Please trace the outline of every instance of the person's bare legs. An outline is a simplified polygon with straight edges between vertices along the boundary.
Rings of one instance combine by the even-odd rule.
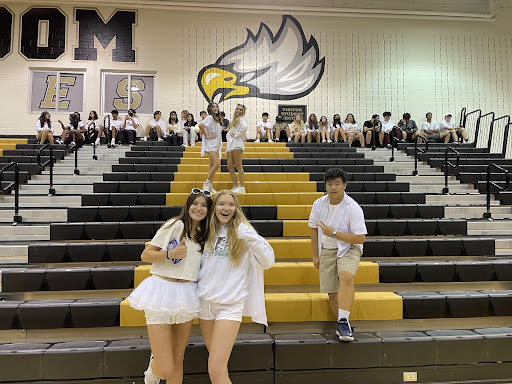
[[[349,147],[351,147],[354,137],[354,133],[352,132],[350,132],[347,134],[348,138]]]
[[[209,166],[208,179],[211,183],[212,182],[215,175],[221,164],[219,156],[217,152],[212,151],[208,152],[207,152],[210,161],[209,162]]]
[[[148,324],[147,327],[150,344],[153,355],[153,360],[151,363],[151,369],[158,378],[165,380],[171,376],[174,369],[174,360],[171,335],[171,326],[167,324]]]
[[[192,325],[192,321],[180,324],[175,324],[171,325],[171,342],[173,362],[173,369],[170,376],[168,376],[166,383],[169,384],[182,384],[183,380],[183,366],[184,356],[186,348],[191,331]]]
[[[230,151],[228,152],[227,153],[227,168],[233,183],[233,188],[239,187],[238,186],[238,182],[234,167],[233,152],[234,151]]]
[[[243,151],[241,150],[235,150],[231,151],[234,164],[235,164],[238,175],[239,183],[238,183],[240,187],[244,187],[244,171],[242,162],[243,156]]]

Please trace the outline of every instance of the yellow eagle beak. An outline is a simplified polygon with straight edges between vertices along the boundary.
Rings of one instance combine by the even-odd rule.
[[[201,78],[201,85],[205,93],[210,101],[213,101],[213,96],[218,89],[233,89],[229,93],[225,94],[223,98],[224,100],[237,95],[246,95],[250,92],[248,87],[236,85],[237,76],[231,72],[214,67],[210,67],[204,72]]]

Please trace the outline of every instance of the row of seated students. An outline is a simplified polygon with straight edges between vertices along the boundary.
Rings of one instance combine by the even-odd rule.
[[[377,145],[391,147],[390,134],[402,142],[421,141],[420,136],[436,142],[453,142],[458,143],[460,139],[467,141],[467,133],[463,127],[456,127],[450,112],[439,125],[432,120],[432,112],[427,112],[421,131],[409,113],[404,113],[401,120],[396,124],[391,120],[392,112],[384,112],[382,122],[376,113],[360,127],[350,112],[342,123],[339,114],[334,114],[331,124],[324,115],[318,121],[315,114],[310,114],[307,123],[304,122],[301,114],[297,114],[291,124],[286,123],[280,114],[273,125],[269,120],[269,114],[265,111],[256,126],[256,143],[264,139],[270,142],[283,140],[298,142],[346,142],[351,146],[354,142],[365,148]],[[134,145],[140,123],[134,109],[130,109],[125,117],[120,119],[118,110],[111,111],[108,127],[104,127],[95,110],[91,111],[86,122],[81,121],[79,112],[75,112],[69,116],[69,122],[66,126],[62,121],[58,120],[63,130],[60,138],[55,139],[58,144],[68,143],[72,149],[78,142],[88,140],[91,132],[96,131],[96,139],[93,145],[99,145],[102,134],[106,136],[109,148],[124,144]],[[175,110],[170,112],[168,123],[163,119],[161,111],[155,111],[151,120],[147,123],[142,140],[146,141],[151,138],[159,141],[166,140],[168,145],[194,146],[200,139],[198,124],[207,117],[206,111],[200,111],[200,121],[195,121],[193,114],[183,109],[180,121]],[[36,122],[37,137],[42,144],[47,141],[53,144],[54,140],[54,127],[51,121],[49,112],[43,112]],[[223,140],[224,142],[229,122],[222,113],[224,119]]]
[[[451,113],[446,114],[443,121],[438,124],[432,120],[432,113],[428,112],[420,130],[409,113],[404,113],[401,120],[396,124],[391,120],[392,114],[387,111],[383,113],[382,122],[379,115],[375,114],[360,127],[353,114],[349,113],[342,123],[339,114],[334,114],[331,124],[325,115],[318,120],[315,114],[310,114],[307,123],[304,122],[301,114],[297,114],[291,124],[284,122],[283,116],[278,115],[274,125],[268,121],[268,113],[262,113],[262,119],[257,125],[257,135],[256,142],[266,138],[269,142],[283,140],[305,143],[315,141],[319,143],[344,142],[348,142],[351,147],[355,140],[361,147],[368,147],[377,145],[391,147],[390,134],[392,133],[397,140],[403,142],[412,142],[416,140],[421,140],[418,136],[424,137],[431,141],[448,143],[453,142],[458,143],[460,139],[468,141],[466,129],[456,126],[452,119]]]

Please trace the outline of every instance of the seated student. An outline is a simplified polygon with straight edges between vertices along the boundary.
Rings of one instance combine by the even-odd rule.
[[[295,143],[298,143],[300,137],[301,143],[305,144],[306,135],[304,129],[305,127],[301,114],[297,114],[294,120],[291,124],[291,136],[294,140]]]
[[[203,109],[200,113],[200,121],[197,121],[197,125],[195,126],[196,138],[196,142],[202,141],[202,136],[201,138],[199,124],[203,122],[201,121],[204,121],[208,115],[209,114],[205,111]]]
[[[155,117],[149,121],[146,127],[145,132],[145,136],[142,140],[147,141],[150,136],[150,134],[156,132],[158,140],[158,141],[162,141],[162,134],[166,129],[167,125],[166,127],[165,121],[161,118],[161,111],[155,111],[153,115]]]
[[[361,148],[364,148],[364,136],[354,118],[353,114],[349,113],[346,117],[343,127],[346,135],[350,148],[354,139],[354,138],[358,140],[360,144]]]
[[[321,133],[319,127],[317,118],[315,114],[310,114],[308,120],[305,125],[305,131],[308,144],[309,143],[311,143],[313,138],[317,143],[320,143],[321,137]]]
[[[181,113],[181,118],[179,122],[181,126],[182,127],[183,127],[187,120],[187,117],[189,113],[188,110],[183,110]]]
[[[194,121],[194,116],[190,112],[187,116],[187,120],[184,125],[182,129],[183,143],[182,145],[186,147],[190,140],[190,146],[195,146],[195,143],[197,138],[197,134],[195,129],[198,123]]]
[[[387,111],[383,113],[383,121],[381,121],[381,129],[379,133],[379,141],[381,149],[385,145],[389,148],[391,148],[390,135],[392,130],[395,125],[391,120],[391,116],[392,116],[391,112]]]
[[[320,135],[321,135],[322,143],[327,143],[325,142],[331,143],[332,141],[330,137],[330,127],[326,116],[321,116],[319,123]]]
[[[267,139],[269,143],[273,142],[272,137],[272,125],[268,120],[269,113],[265,112],[263,113],[262,114],[262,120],[257,123],[256,132],[256,138],[255,142],[260,142],[260,139]]]
[[[288,125],[284,120],[282,115],[278,115],[276,118],[276,122],[273,127],[272,129],[275,133],[275,142],[280,141],[281,132],[284,131],[286,134],[288,143],[289,142],[291,142],[291,134],[290,129]]]
[[[98,115],[96,111],[92,110],[89,114],[89,117],[85,125],[85,129],[86,129],[88,133],[89,131],[93,126],[95,131],[97,131],[97,135],[96,139],[94,143],[91,143],[91,145],[99,146],[100,144],[100,140],[103,133],[105,133],[105,136],[108,137],[108,132],[106,129],[101,123],[98,117]]]
[[[366,146],[375,148],[376,144],[377,136],[381,130],[381,125],[378,114],[373,114],[370,120],[364,122],[363,126],[363,130],[365,134],[366,138]]]
[[[420,140],[416,138],[420,135],[418,135],[418,128],[416,122],[413,120],[411,120],[411,116],[408,112],[403,114],[403,119],[399,121],[397,126],[401,130],[402,142],[414,142],[414,140]]]
[[[137,133],[137,129],[140,124],[140,122],[136,115],[136,111],[132,108],[128,110],[128,115],[124,118],[123,124],[119,133],[119,140],[122,142],[127,143],[131,146],[135,144]]]
[[[87,130],[85,126],[85,123],[81,120],[81,116],[80,113],[75,111],[74,114],[78,120],[77,137],[79,147],[80,147],[82,142],[86,141],[88,138],[87,134]]]
[[[118,110],[115,109],[111,111],[110,127],[111,133],[111,142],[109,146],[110,147],[115,148],[116,144],[116,141],[117,136],[120,131],[123,124],[122,120],[118,118],[119,114]],[[123,144],[119,141],[116,145],[121,145]]]
[[[468,140],[467,132],[464,127],[455,127],[455,123],[451,120],[452,116],[451,113],[446,113],[444,120],[440,124],[440,132],[446,132],[450,134],[453,142],[458,144],[460,136],[466,143]]]
[[[222,111],[220,113],[223,120],[222,131],[222,141],[225,142],[227,141],[226,136],[226,135],[228,131],[229,120],[225,118],[225,113],[226,112]]]
[[[428,112],[426,115],[426,121],[422,125],[422,132],[417,133],[424,137],[428,138],[428,140],[435,142],[440,142],[444,141],[444,143],[448,143],[451,136],[449,132],[440,132],[439,127],[436,122],[432,121],[432,113]]]
[[[171,145],[176,146],[178,145],[178,140],[183,137],[182,134],[182,128],[177,117],[177,111],[171,111],[169,118],[169,124],[164,131],[164,135],[166,139],[167,145]]]
[[[35,127],[37,133],[36,134],[37,139],[40,140],[40,144],[44,144],[48,140],[50,144],[54,144],[54,140],[53,136],[54,132],[54,128],[50,118],[51,116],[49,112],[45,111],[41,113],[41,114],[38,120],[36,120]]]
[[[333,117],[333,122],[330,126],[330,132],[331,136],[334,141],[334,142],[338,142],[338,138],[341,137],[341,142],[345,142],[346,141],[346,137],[342,122],[341,123],[340,115],[336,113]]]
[[[69,150],[71,150],[75,147],[78,140],[85,140],[83,135],[85,128],[83,122],[79,120],[79,114],[75,113],[69,114],[69,123],[65,126],[61,120],[58,120],[63,130],[62,139],[62,143],[66,143],[66,142],[70,141],[69,146]]]

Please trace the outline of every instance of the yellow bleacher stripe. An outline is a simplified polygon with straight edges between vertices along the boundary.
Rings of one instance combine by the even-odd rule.
[[[247,181],[245,185],[247,193],[278,193],[311,192],[316,192],[316,183],[311,181]],[[173,181],[171,184],[171,193],[189,193],[191,189],[198,187],[198,183],[194,181]],[[233,186],[232,181],[216,181],[213,182],[213,188],[217,190],[226,189],[231,189]]]
[[[26,144],[28,143],[28,139],[24,138],[1,138],[0,140],[0,144]]]
[[[282,220],[291,219],[299,220],[302,219],[308,219],[311,211],[312,205],[278,205],[277,208],[277,218]]]
[[[268,322],[298,322],[321,321],[334,321],[335,317],[330,308],[328,295],[324,293],[266,293],[265,298]],[[350,317],[351,320],[398,320],[403,318],[403,304],[400,296],[392,292],[355,292],[355,298]],[[137,311],[130,307],[127,298],[121,302],[120,311],[120,326],[145,326],[144,311]],[[249,320],[244,318],[244,322]]]
[[[245,182],[258,181],[281,182],[287,181],[301,182],[309,182],[309,175],[306,173],[245,173]],[[174,181],[188,181],[203,182],[207,176],[207,172],[202,173],[192,172],[176,172],[174,175]],[[225,172],[215,174],[215,181],[231,181],[230,175]]]
[[[325,195],[321,192],[294,192],[292,193],[252,193],[238,194],[237,196],[241,205],[310,205],[317,199]],[[176,206],[177,205],[184,205],[190,193],[168,193],[166,196],[166,205]]]
[[[283,237],[294,236],[310,236],[311,232],[311,228],[308,225],[308,220],[283,220]]]
[[[16,144],[0,144],[0,149],[5,150],[11,150],[16,149]]]

